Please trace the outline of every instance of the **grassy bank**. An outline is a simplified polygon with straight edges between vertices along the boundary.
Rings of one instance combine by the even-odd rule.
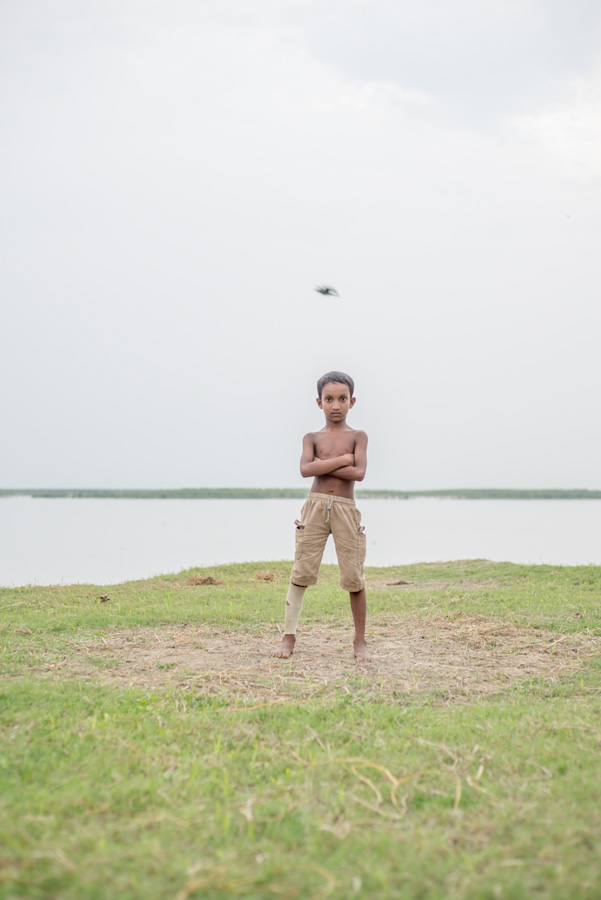
[[[325,567],[319,586],[308,591],[296,655],[289,661],[273,661],[268,652],[277,643],[289,563],[224,566],[119,585],[0,589],[0,638],[2,643],[0,897],[37,898],[275,898],[561,898],[598,897],[601,863],[597,850],[601,824],[601,784],[597,776],[601,741],[601,567],[533,567],[466,561],[368,570],[372,665],[357,665],[350,654],[351,616],[334,567]]]

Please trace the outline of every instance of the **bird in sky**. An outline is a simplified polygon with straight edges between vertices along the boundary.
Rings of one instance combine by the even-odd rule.
[[[313,289],[325,296],[334,296],[338,297],[339,295],[336,289],[332,287],[328,286],[318,286]]]

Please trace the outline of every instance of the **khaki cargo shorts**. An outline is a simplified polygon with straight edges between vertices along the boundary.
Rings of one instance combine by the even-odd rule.
[[[302,509],[300,520],[296,520],[296,542],[295,561],[289,580],[297,585],[308,586],[317,583],[319,570],[328,536],[333,534],[340,573],[340,585],[345,591],[356,592],[365,587],[364,570],[366,551],[366,541],[365,530],[361,524],[361,515],[352,499],[338,497],[330,494],[310,493]]]

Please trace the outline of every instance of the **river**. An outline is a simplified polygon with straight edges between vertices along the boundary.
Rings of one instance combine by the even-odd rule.
[[[184,500],[48,499],[25,497],[0,497],[0,586],[87,583],[104,585],[178,571],[186,568],[232,562],[292,559],[294,551],[294,519],[298,516],[302,500]],[[367,565],[388,566],[419,562],[475,558],[522,563],[546,563],[558,565],[601,564],[601,500],[465,500],[418,498],[410,500],[362,499],[359,504],[368,536]],[[335,562],[333,541],[329,541],[323,562]]]

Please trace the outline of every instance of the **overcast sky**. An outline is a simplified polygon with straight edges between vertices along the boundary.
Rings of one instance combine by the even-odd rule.
[[[348,422],[370,434],[367,488],[513,487],[601,487],[600,342],[601,320],[601,4],[594,0],[205,0],[2,0],[0,7],[1,146],[0,151],[1,232],[0,487],[73,487],[292,486],[303,484],[298,471],[302,435],[324,424],[315,403],[317,377],[331,368],[346,370],[355,378],[357,402]],[[323,282],[337,288],[340,298],[324,298],[312,289]]]

